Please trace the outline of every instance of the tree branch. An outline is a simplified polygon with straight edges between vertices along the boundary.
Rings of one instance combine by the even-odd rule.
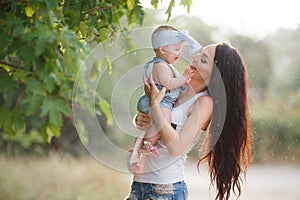
[[[120,4],[121,2],[121,0],[118,1],[118,2],[111,6],[102,7],[100,6],[95,6],[94,8],[87,11],[81,15],[81,19],[85,18],[83,17],[94,11],[95,10],[107,10],[112,8]]]
[[[15,107],[19,107],[18,106],[21,100],[25,93],[25,89],[23,90],[22,90],[17,99],[16,104],[15,102]]]
[[[25,67],[19,66],[12,64],[1,61],[0,60],[0,64],[8,66],[12,68],[25,70]]]

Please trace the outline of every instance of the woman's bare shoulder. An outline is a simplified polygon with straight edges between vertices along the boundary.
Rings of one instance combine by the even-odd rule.
[[[202,96],[197,99],[197,103],[200,104],[198,103],[208,105],[213,105],[213,101],[211,96],[207,95],[203,96]]]
[[[213,102],[212,98],[208,95],[203,96],[199,97],[195,103],[194,104],[194,108],[196,105],[199,109],[199,110],[203,111],[205,110],[209,112],[211,112],[213,107]]]
[[[201,110],[202,112],[206,110],[207,111],[210,113],[212,112],[213,105],[213,101],[211,97],[207,95],[206,96],[202,96],[197,99],[198,100],[194,102],[191,106],[188,111],[188,113],[190,113],[194,111],[195,112],[197,112],[197,110]],[[197,108],[199,109],[196,109]]]

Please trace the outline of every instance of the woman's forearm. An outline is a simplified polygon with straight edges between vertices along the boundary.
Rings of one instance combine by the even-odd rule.
[[[194,105],[192,111],[189,115],[187,119],[178,134],[172,127],[165,119],[163,114],[158,104],[151,107],[151,117],[154,124],[160,132],[161,137],[167,148],[171,156],[179,156],[187,150],[201,130],[206,129],[207,124],[210,119],[211,114],[212,110],[212,101],[207,97],[205,101],[198,102]]]
[[[151,109],[150,113],[153,123],[156,127],[160,134],[163,141],[167,147],[168,151],[171,156],[178,156],[182,154],[192,143],[195,137],[204,126],[207,122],[210,117],[212,109],[212,106],[207,106],[212,104],[210,97],[201,97],[202,100],[198,99],[191,108],[191,112],[187,115],[189,116],[178,134],[166,120],[159,105],[165,93],[166,89],[164,86],[160,92],[155,85],[151,76],[150,77],[150,83],[145,82],[145,88],[151,93],[150,104]]]

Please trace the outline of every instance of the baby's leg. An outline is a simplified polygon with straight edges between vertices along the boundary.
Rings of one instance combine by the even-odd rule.
[[[159,130],[157,130],[155,126],[151,126],[149,130],[147,132],[145,136],[144,141],[148,141],[151,143],[149,144],[155,145],[155,144],[159,138],[160,137]],[[162,106],[161,111],[162,111],[167,122],[167,123],[171,124],[171,110],[169,108],[163,107]]]

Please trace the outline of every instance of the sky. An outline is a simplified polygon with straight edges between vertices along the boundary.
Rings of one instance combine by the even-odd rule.
[[[261,38],[282,28],[287,29],[296,29],[300,23],[299,0],[277,0],[273,1],[265,0],[194,0],[189,15],[200,17],[203,21],[209,25],[217,26],[225,31],[238,33]],[[185,7],[179,5],[181,0],[175,0],[175,6],[172,13],[172,18],[181,14],[188,15]],[[159,4],[159,9],[163,9],[165,11],[170,0],[163,0],[163,2]],[[151,7],[150,0],[142,0],[142,6]]]

